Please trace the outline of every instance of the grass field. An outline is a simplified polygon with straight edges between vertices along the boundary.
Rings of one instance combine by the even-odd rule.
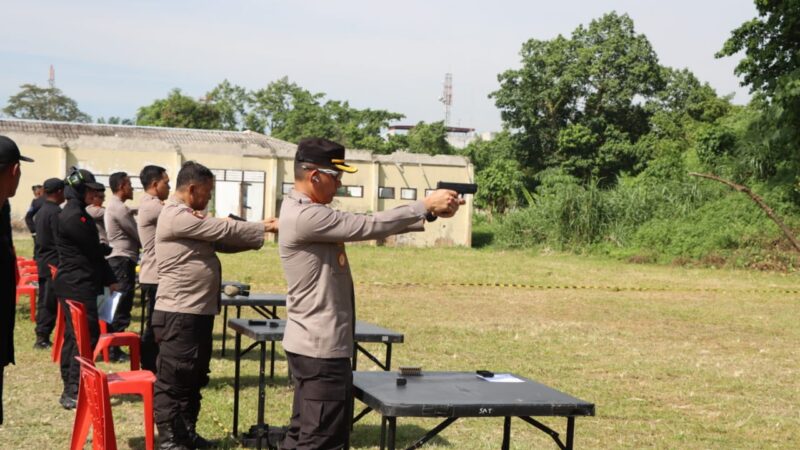
[[[425,370],[473,370],[481,368],[520,374],[596,404],[597,417],[576,419],[576,448],[800,448],[800,292],[800,275],[628,264],[606,259],[515,251],[456,249],[407,249],[352,246],[348,251],[355,279],[359,318],[405,333],[405,343],[394,346],[393,365],[420,365]],[[33,350],[33,325],[29,320],[26,300],[18,308],[16,335],[17,365],[6,368],[5,394],[6,422],[0,429],[0,448],[65,449],[70,435],[73,415],[57,404],[62,385],[56,365],[49,361],[49,354]],[[219,318],[210,385],[205,391],[199,427],[204,436],[223,440],[223,447],[237,447],[229,435],[232,419],[233,357],[219,358]],[[279,292],[285,288],[275,246],[269,246],[258,252],[223,256],[224,278],[252,282],[254,291]],[[502,439],[502,419],[460,419],[425,448],[497,449]],[[120,448],[143,448],[140,401],[126,398],[112,403]],[[285,358],[279,354],[275,380],[267,392],[267,421],[272,424],[288,423],[292,390],[287,386]],[[242,423],[248,426],[256,421],[257,360],[252,356],[245,360]],[[512,449],[556,448],[548,436],[517,420],[512,423]],[[373,412],[354,427],[353,448],[376,448],[380,420]],[[409,444],[439,421],[435,419],[403,419],[398,422],[398,444]],[[563,434],[566,420],[542,420]],[[19,240],[19,253],[30,255],[30,241]],[[493,283],[516,283],[527,287],[494,287]],[[372,369],[367,360],[360,359],[360,370]],[[121,371],[125,365],[100,366]]]

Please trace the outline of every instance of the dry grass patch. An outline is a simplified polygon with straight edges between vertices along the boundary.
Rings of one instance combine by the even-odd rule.
[[[795,323],[800,312],[799,296],[772,290],[797,290],[798,275],[629,264],[590,257],[462,249],[410,249],[355,247],[348,249],[356,281],[359,318],[405,333],[406,342],[394,347],[393,365],[419,365],[428,370],[473,370],[481,368],[519,373],[596,404],[598,417],[577,419],[576,444],[579,448],[735,448],[784,447],[800,440],[800,393],[797,387],[800,333]],[[7,370],[6,387],[7,424],[0,428],[0,440],[5,448],[64,448],[70,433],[71,415],[57,406],[60,383],[56,366],[32,349],[33,329],[22,301],[17,324],[18,365]],[[214,438],[225,438],[232,422],[233,362],[216,354],[212,362],[212,383],[205,391],[200,431]],[[225,278],[251,281],[254,291],[283,290],[283,278],[274,246],[258,252],[223,257]],[[502,440],[502,420],[462,419],[446,430],[429,448],[495,449]],[[286,384],[286,361],[280,353],[276,367],[277,376],[267,394],[267,420],[277,425],[288,421],[292,391]],[[113,406],[121,447],[142,448],[139,402],[126,400]],[[251,357],[245,360],[242,423],[248,425],[255,421],[257,361]],[[515,420],[512,430],[513,449],[553,448],[552,442],[543,434]],[[377,448],[379,419],[372,413],[355,427],[354,448]],[[443,283],[496,282],[554,286],[596,286],[600,289],[541,289],[438,286]],[[435,419],[401,419],[398,442],[407,444],[436,423]],[[565,420],[544,420],[558,430],[564,430]],[[423,285],[401,286],[392,283],[411,281]],[[360,369],[370,370],[370,363],[361,358]],[[629,291],[632,286],[654,290]],[[370,346],[381,354],[380,346]]]

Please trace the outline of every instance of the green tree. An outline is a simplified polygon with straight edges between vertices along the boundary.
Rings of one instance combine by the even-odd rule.
[[[150,105],[139,108],[137,114],[137,125],[202,129],[223,129],[220,112],[214,104],[196,100],[183,94],[180,89],[174,88],[165,99],[158,99]]]
[[[634,170],[639,159],[632,144],[649,131],[649,114],[640,100],[652,98],[664,85],[662,69],[647,38],[635,32],[633,21],[628,16],[611,13],[591,22],[588,27],[579,26],[569,39],[559,36],[550,41],[530,40],[523,45],[521,53],[523,67],[506,71],[498,76],[501,88],[492,94],[507,129],[518,133],[522,147],[519,162],[524,166],[534,167],[535,171],[550,167],[561,167],[586,181],[593,178],[611,181],[621,172]]]
[[[800,205],[800,154],[797,150],[800,145],[800,131],[797,126],[800,121],[800,0],[755,0],[758,16],[744,23],[733,31],[717,57],[733,56],[744,50],[745,57],[736,66],[735,73],[743,77],[743,85],[749,85],[755,95],[753,103],[761,111],[750,124],[748,144],[744,149],[744,157],[752,162],[753,173],[772,178],[778,183],[795,185],[793,202]]]
[[[413,153],[423,153],[431,155],[444,154],[450,154],[454,153],[454,149],[447,141],[447,132],[443,121],[433,122],[429,124],[419,121],[409,132],[407,136],[408,150]]]
[[[476,206],[492,213],[503,214],[510,208],[516,205],[521,192],[524,188],[524,178],[518,162],[510,159],[495,159],[490,165],[476,174],[476,182],[479,186],[475,199]]]
[[[95,122],[99,124],[122,125],[135,125],[134,120],[126,118],[124,119],[117,116],[111,116],[107,119],[103,117],[99,117]]]
[[[53,87],[40,87],[33,84],[25,84],[20,87],[20,92],[10,97],[8,103],[3,112],[14,118],[74,122],[90,122],[92,118],[78,108],[76,101],[64,95],[60,89]]]
[[[249,99],[247,90],[242,87],[232,84],[226,79],[206,94],[206,100],[215,106],[219,112],[221,125],[224,130],[242,130],[245,126],[245,120],[248,108]]]

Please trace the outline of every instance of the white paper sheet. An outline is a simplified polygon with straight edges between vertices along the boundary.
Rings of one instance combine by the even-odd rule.
[[[113,322],[113,319],[121,297],[122,293],[118,291],[109,296],[107,295],[98,308],[98,318],[109,324]]]
[[[480,375],[476,375],[480,378],[486,381],[496,383],[521,383],[525,381],[516,377],[511,374],[494,374],[494,377],[485,377]]]

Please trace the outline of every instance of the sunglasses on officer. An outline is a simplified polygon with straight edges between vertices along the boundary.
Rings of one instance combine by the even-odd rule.
[[[305,170],[309,171],[316,170],[320,172],[328,175],[332,177],[337,181],[341,181],[343,174],[343,172],[330,169],[320,168],[315,168],[302,165],[301,167]]]

